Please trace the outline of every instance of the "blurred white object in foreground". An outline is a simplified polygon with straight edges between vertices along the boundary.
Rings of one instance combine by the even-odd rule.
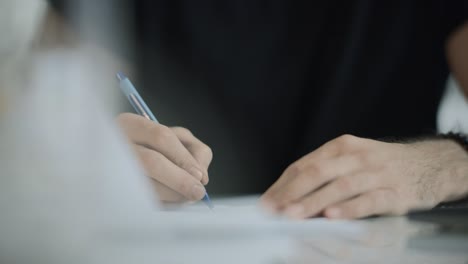
[[[29,85],[11,105],[0,124],[0,211],[2,215],[0,226],[0,263],[93,263],[93,252],[101,250],[103,245],[114,239],[107,237],[114,230],[131,232],[154,221],[154,210],[157,206],[157,200],[131,152],[110,116],[106,115],[106,106],[102,107],[96,85],[96,78],[108,78],[113,81],[114,76],[99,76],[99,66],[92,64],[82,53],[56,52],[39,56],[33,63]],[[119,92],[116,84],[115,91]]]
[[[19,58],[24,56],[28,51],[33,42],[33,39],[37,36],[38,28],[41,23],[40,22],[44,15],[47,5],[45,1],[29,0],[2,0],[0,3],[0,33],[2,37],[0,43],[0,73],[5,73],[5,68],[10,68],[18,62]]]
[[[0,40],[0,114],[6,109],[9,99],[15,96],[18,92],[24,79],[24,70],[30,51],[32,45],[36,36],[37,37],[40,22],[44,16],[47,5],[45,1],[31,0],[2,0],[0,3],[0,36],[2,36]]]

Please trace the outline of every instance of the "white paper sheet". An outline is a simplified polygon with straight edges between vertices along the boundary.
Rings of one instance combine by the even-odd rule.
[[[176,235],[192,237],[220,237],[225,236],[230,238],[252,236],[272,236],[288,234],[298,234],[303,235],[310,234],[314,236],[338,234],[343,235],[356,235],[362,233],[363,229],[361,223],[354,221],[344,221],[330,220],[323,218],[318,218],[299,221],[290,220],[283,217],[275,216],[269,214],[262,210],[258,205],[256,196],[244,198],[219,200],[213,200],[215,206],[212,211],[202,203],[187,206],[177,209],[173,209],[157,213],[158,222],[168,224]]]

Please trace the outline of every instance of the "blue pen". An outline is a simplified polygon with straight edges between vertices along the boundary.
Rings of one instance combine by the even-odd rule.
[[[121,72],[117,73],[117,77],[120,83],[120,87],[122,91],[129,101],[130,103],[138,114],[147,118],[148,119],[153,121],[159,124],[158,120],[156,118],[148,107],[135,88],[128,78]],[[208,193],[206,193],[203,200],[207,205],[212,210],[213,205],[209,197]]]

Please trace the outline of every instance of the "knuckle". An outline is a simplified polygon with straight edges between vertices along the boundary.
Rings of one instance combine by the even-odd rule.
[[[151,134],[154,135],[154,140],[158,145],[160,144],[164,144],[173,139],[174,139],[175,136],[172,130],[166,126],[158,124],[151,127]]]
[[[316,178],[322,176],[324,171],[323,167],[316,163],[302,164],[296,163],[298,164],[294,164],[290,167],[291,173],[292,171],[292,176],[298,177],[298,178],[306,180],[311,178],[312,177]]]
[[[157,176],[155,172],[159,171],[160,160],[162,156],[159,152],[151,151],[146,149],[143,151],[139,151],[139,159],[143,166],[143,168],[147,174],[153,178],[157,178]]]
[[[175,164],[186,171],[190,174],[201,180],[204,176],[199,173],[203,174],[203,169],[194,157],[189,154],[185,155],[185,154],[181,155],[173,156],[172,160]]]
[[[311,164],[307,167],[306,174],[310,175],[308,176],[323,177],[324,174],[325,176],[325,171],[324,166],[319,165],[319,164],[314,163],[312,164]]]
[[[306,184],[310,179],[311,178],[309,174],[305,173],[300,173],[295,176],[294,183],[295,184],[294,187],[301,187],[301,185]]]
[[[294,168],[295,174],[293,175],[295,179],[294,180],[295,183],[297,188],[301,188],[302,185],[314,186],[327,181],[326,176],[324,173],[324,170],[322,166],[314,165],[309,165],[309,166],[298,168],[299,167]]]
[[[213,158],[213,152],[211,148],[206,145],[203,145],[203,146],[200,151],[201,151],[203,156],[207,158],[207,160],[211,162],[211,161]]]
[[[295,163],[291,165],[286,169],[287,174],[291,175],[292,176],[297,176],[301,174],[302,170],[301,166],[300,166],[296,163]]]
[[[199,170],[198,166],[190,159],[186,157],[181,157],[183,158],[178,158],[174,160],[175,164],[179,166],[181,168],[185,170],[190,173],[192,173],[192,171],[195,167],[197,171],[198,170]],[[196,175],[195,173],[194,177]]]
[[[154,133],[159,135],[163,137],[169,137],[174,135],[173,131],[168,127],[160,124],[155,124],[157,125],[152,126],[152,129]]]
[[[325,174],[323,174],[323,168],[319,166],[311,165],[313,166],[302,169],[300,173],[296,175],[297,182],[300,184],[304,184],[313,185],[316,183],[326,182]]]
[[[138,116],[134,115],[136,114],[128,113],[122,113],[118,115],[116,119],[117,123],[120,127],[125,128],[129,126],[131,124],[136,120]]]
[[[276,194],[273,198],[273,200],[275,200],[277,204],[281,206],[286,204],[294,200],[297,198],[295,194],[294,193],[294,189],[296,188],[297,184],[297,182],[291,184],[286,186],[282,191]]]
[[[158,195],[161,202],[165,203],[167,202],[172,203],[176,202],[178,203],[187,201],[187,200],[184,196],[173,190],[167,186],[157,181],[152,181],[152,184]]]
[[[335,142],[341,150],[342,149],[346,149],[350,148],[355,145],[358,138],[352,135],[348,134],[344,134],[336,139]]]
[[[143,151],[142,153],[141,151],[139,157],[144,166],[146,167],[146,165],[151,164],[152,164],[154,160],[150,152],[148,151]]]
[[[192,132],[188,129],[183,127],[177,126],[175,127],[170,128],[175,132],[182,135],[189,136],[193,136]]]
[[[353,187],[353,182],[348,178],[350,177],[343,177],[338,180],[337,180],[336,184],[337,188],[341,191],[351,191]]]
[[[191,188],[190,181],[179,181],[175,183],[175,187],[177,191],[186,197],[190,198],[192,196],[191,193]]]
[[[118,115],[117,118],[116,118],[119,123],[121,122],[124,123],[128,122],[128,120],[130,120],[134,118],[134,114],[130,113],[122,113]]]

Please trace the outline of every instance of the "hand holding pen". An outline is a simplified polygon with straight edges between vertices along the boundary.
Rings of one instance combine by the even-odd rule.
[[[154,181],[157,193],[163,202],[176,202],[204,200],[211,209],[212,206],[209,197],[204,186],[208,183],[208,173],[207,171],[212,159],[212,153],[210,148],[194,136],[189,130],[179,127],[170,128],[159,123],[131,83],[123,74],[119,73],[117,76],[120,82],[120,87],[132,106],[136,109],[137,114],[126,113],[122,114],[118,117],[118,121],[124,132],[128,137],[146,172]]]

